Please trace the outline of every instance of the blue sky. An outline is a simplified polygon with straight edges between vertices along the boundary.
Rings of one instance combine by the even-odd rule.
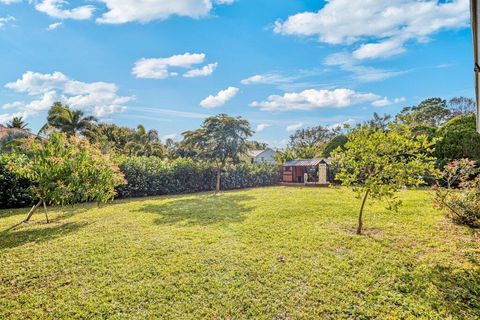
[[[360,122],[371,117],[373,112],[394,114],[404,106],[413,105],[425,98],[437,96],[445,98],[462,95],[472,97],[473,91],[471,36],[469,28],[468,1],[369,0],[354,2],[346,0],[315,1],[311,0],[120,0],[75,1],[41,0],[36,1],[0,0],[0,122],[5,122],[15,115],[25,116],[32,129],[36,130],[44,124],[47,110],[52,101],[61,100],[89,114],[95,114],[103,121],[131,127],[141,124],[158,131],[162,137],[180,137],[181,132],[198,127],[205,116],[223,113],[247,118],[257,131],[255,139],[267,142],[274,147],[282,146],[294,128]]]

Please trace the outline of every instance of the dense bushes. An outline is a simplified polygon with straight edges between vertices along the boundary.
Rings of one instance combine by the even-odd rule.
[[[26,179],[19,178],[14,174],[5,168],[5,160],[4,162],[0,156],[0,208],[6,208],[23,207],[30,206],[33,202],[33,197],[29,191],[30,181]]]
[[[167,162],[154,157],[126,157],[119,161],[119,166],[129,184],[118,187],[118,197],[122,198],[197,192],[215,190],[215,168],[210,165],[189,159],[179,159]],[[277,166],[273,165],[252,165],[242,164],[227,166],[223,174],[222,189],[234,189],[250,187],[272,185],[279,182],[279,174]]]
[[[440,209],[444,209],[452,220],[456,223],[465,225],[476,228],[480,228],[480,179],[479,170],[475,167],[475,162],[467,159],[461,159],[450,163],[444,168],[443,177],[445,187],[438,185],[435,186],[435,204]]]

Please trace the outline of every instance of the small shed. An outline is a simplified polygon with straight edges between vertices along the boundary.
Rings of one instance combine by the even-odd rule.
[[[285,162],[282,167],[282,181],[285,183],[323,183],[330,181],[330,175],[329,171],[330,161],[326,158],[315,158],[313,159],[305,159],[293,160]],[[308,176],[308,181],[304,181],[305,172]],[[326,170],[321,170],[321,167],[326,168]]]

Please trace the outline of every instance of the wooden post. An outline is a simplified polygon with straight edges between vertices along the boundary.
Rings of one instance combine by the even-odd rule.
[[[319,184],[322,185],[326,185],[328,184],[327,177],[327,166],[325,163],[321,163],[320,165],[319,163]]]
[[[23,221],[25,222],[28,222],[31,218],[34,213],[37,209],[43,202],[43,200],[39,200],[39,202],[31,208],[31,209],[28,215],[27,214],[27,218]]]

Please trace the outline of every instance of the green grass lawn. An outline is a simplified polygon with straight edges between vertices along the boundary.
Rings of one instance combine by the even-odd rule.
[[[397,214],[387,211],[384,203],[367,206],[365,214],[365,236],[354,235],[359,200],[347,189],[336,189],[272,187],[228,192],[221,195],[201,194],[118,201],[100,208],[90,205],[51,210],[52,223],[45,224],[43,210],[33,216],[33,222],[7,230],[24,218],[28,210],[0,210],[0,319],[51,318],[105,318],[128,319],[146,318],[187,319],[285,319],[319,318],[332,319],[480,319],[480,239],[472,230],[452,224],[433,208],[429,191],[410,191],[400,194],[405,203]]]

